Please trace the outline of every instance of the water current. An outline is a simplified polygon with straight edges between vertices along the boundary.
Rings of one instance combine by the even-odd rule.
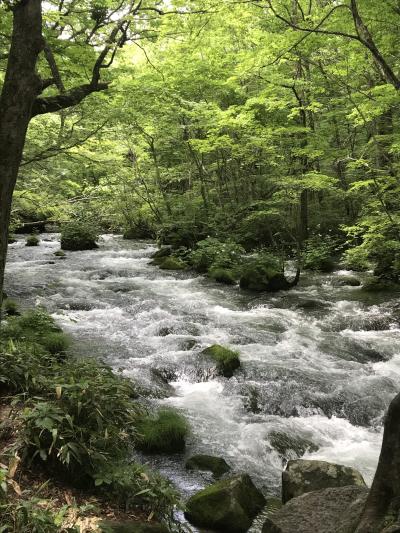
[[[329,275],[306,274],[294,290],[272,294],[252,294],[218,284],[192,272],[163,271],[149,264],[150,255],[157,249],[153,242],[125,241],[117,236],[103,235],[98,250],[68,253],[64,260],[53,255],[59,247],[58,234],[43,234],[40,247],[25,247],[23,237],[10,247],[7,274],[7,293],[28,305],[44,305],[74,340],[74,348],[78,353],[99,357],[152,392],[151,404],[173,406],[182,410],[190,423],[191,429],[186,455],[205,453],[224,457],[234,470],[248,473],[266,494],[279,494],[281,472],[286,458],[296,457],[296,449],[289,448],[283,453],[273,447],[277,435],[287,435],[297,443],[306,443],[304,457],[331,461],[356,467],[370,484],[374,473],[381,444],[383,414],[400,383],[400,304],[395,294],[366,294],[360,287],[340,286],[339,280],[351,272],[339,271]],[[183,457],[142,458],[156,465],[187,496],[210,482],[206,474],[186,472]],[[230,379],[214,376],[211,366],[198,353],[215,342],[240,351],[241,369]]]

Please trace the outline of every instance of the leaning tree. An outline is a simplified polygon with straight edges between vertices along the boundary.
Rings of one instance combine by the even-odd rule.
[[[12,199],[21,163],[28,126],[34,116],[60,111],[77,105],[90,95],[107,89],[110,83],[102,79],[104,71],[112,65],[118,51],[125,43],[144,38],[155,38],[160,17],[167,14],[187,14],[204,12],[196,9],[171,9],[171,2],[166,2],[167,8],[163,10],[163,2],[154,0],[52,0],[0,0],[0,86],[2,80],[1,69],[5,63],[5,73],[0,96],[0,311],[3,297],[4,274],[8,243],[8,236]],[[192,7],[197,2],[187,2]]]

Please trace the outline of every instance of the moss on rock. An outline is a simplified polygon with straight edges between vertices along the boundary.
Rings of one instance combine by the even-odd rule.
[[[200,527],[209,528],[213,530],[234,533],[239,533],[246,532],[249,528],[254,518],[261,510],[265,504],[265,498],[261,493],[254,485],[251,479],[248,475],[240,475],[225,479],[217,482],[197,493],[188,500],[185,514],[186,518],[194,525]]]
[[[78,251],[96,249],[98,246],[96,242],[98,238],[98,233],[97,229],[87,222],[79,221],[73,221],[64,225],[61,229],[61,246],[62,250]]]
[[[362,286],[362,290],[369,292],[394,291],[400,291],[400,285],[387,280],[382,279],[372,276],[366,280]]]
[[[149,415],[141,419],[137,424],[137,430],[138,434],[136,446],[141,450],[148,453],[178,453],[183,451],[185,447],[185,441],[189,430],[188,425],[184,417],[176,411],[172,409],[164,409],[153,415]]]
[[[222,268],[213,268],[208,272],[208,276],[212,279],[220,283],[226,284],[229,285],[233,285],[237,282],[236,281],[234,274],[231,270]]]
[[[314,452],[318,450],[318,446],[311,441],[302,437],[292,436],[283,432],[273,431],[268,435],[268,439],[271,445],[282,457],[289,458],[290,455],[298,457],[302,456],[307,452]]]
[[[234,371],[240,367],[240,361],[238,352],[229,349],[219,345],[212,345],[203,350],[201,354],[209,357],[216,363],[216,367],[219,374],[223,376],[228,378],[233,376]]]
[[[34,234],[30,235],[26,238],[26,246],[32,247],[34,246],[38,246],[40,242],[40,240],[38,236]]]
[[[187,265],[180,259],[174,256],[171,256],[164,258],[159,264],[160,269],[167,270],[183,270],[187,268]]]
[[[188,470],[194,470],[207,471],[212,472],[215,477],[220,477],[224,474],[228,472],[231,468],[223,458],[209,455],[198,454],[193,456],[186,461],[185,466]]]

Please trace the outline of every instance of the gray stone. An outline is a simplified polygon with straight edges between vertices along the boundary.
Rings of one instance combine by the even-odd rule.
[[[228,472],[231,468],[223,458],[209,455],[203,455],[199,454],[193,456],[186,461],[185,466],[188,470],[194,470],[207,471],[212,472],[215,477],[220,477],[224,474]]]
[[[208,528],[215,531],[221,531],[225,533],[243,533],[248,530],[255,516],[259,513],[266,503],[264,497],[261,493],[254,485],[251,479],[248,475],[240,475],[219,481],[192,496],[187,503],[185,515],[188,520],[194,525],[199,527]]]
[[[282,499],[284,503],[305,493],[331,487],[342,487],[350,485],[365,487],[366,485],[362,475],[356,470],[350,467],[345,466],[322,461],[296,459],[289,461],[286,469],[282,474]]]
[[[353,533],[359,521],[368,493],[368,488],[357,486],[347,486],[345,487],[329,488],[304,494],[291,500],[278,511],[269,516],[263,526],[262,533]]]

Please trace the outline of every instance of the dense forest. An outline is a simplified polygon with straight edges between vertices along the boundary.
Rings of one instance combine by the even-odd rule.
[[[131,444],[142,453],[181,452],[190,427],[179,410],[149,407],[141,386],[113,372],[99,360],[68,356],[72,341],[45,309],[27,310],[21,294],[5,275],[8,253],[17,253],[21,244],[40,249],[43,231],[61,232],[61,249],[55,252],[57,260],[67,262],[66,252],[97,249],[100,234],[123,235],[124,242],[157,242],[150,266],[184,276],[193,271],[211,283],[260,298],[266,293],[287,294],[311,275],[323,285],[337,271],[333,286],[359,291],[370,306],[395,301],[400,285],[400,4],[395,0],[60,0],[0,0],[0,306],[4,318],[0,328],[0,436],[6,452],[0,451],[0,514],[0,532],[93,531],[91,496],[99,497],[102,518],[113,517],[103,531],[179,531],[192,526],[175,518],[181,505],[177,490],[167,480],[131,459]],[[368,497],[363,493],[336,496],[341,507],[361,498],[358,521],[328,531],[394,532],[398,526],[398,405],[393,402],[377,475]],[[189,523],[217,531],[246,531],[266,501],[246,473],[205,488],[238,499],[241,511],[227,518],[221,511],[223,497],[215,510],[195,494],[185,512]],[[200,353],[212,359],[221,378],[229,380],[241,365],[234,341],[223,347],[219,337]],[[42,507],[29,492],[38,479],[45,486],[47,477],[55,478],[55,488],[42,490],[48,499],[73,484],[74,505]],[[295,532],[290,522],[274,523],[264,515],[263,532]],[[381,429],[383,413],[389,405],[386,396],[371,416]],[[302,533],[322,532],[315,524],[337,520],[329,516],[304,527]],[[369,424],[354,420],[342,406],[338,412],[357,426]],[[290,485],[283,503],[301,494]],[[148,522],[125,526],[132,516]],[[255,394],[249,392],[250,404],[257,415]],[[342,486],[365,485],[360,473],[361,482],[342,482]],[[12,281],[15,259],[12,255],[9,277]],[[14,476],[26,464],[18,484]],[[367,363],[383,360],[371,355]],[[313,449],[309,444],[297,457]],[[320,484],[316,489],[338,486]],[[173,331],[164,327],[165,338]],[[339,471],[336,478],[351,474]]]

